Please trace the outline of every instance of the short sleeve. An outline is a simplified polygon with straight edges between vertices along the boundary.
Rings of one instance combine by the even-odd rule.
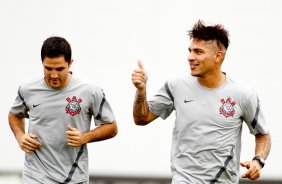
[[[93,114],[96,127],[97,126],[107,123],[112,123],[114,120],[114,115],[110,105],[106,98],[106,97],[102,89],[96,86],[95,85],[92,89],[92,100],[91,110]]]
[[[29,112],[29,110],[25,103],[24,98],[23,91],[22,93],[21,87],[19,87],[17,95],[13,105],[12,106],[10,110],[10,113],[14,114],[14,115],[19,117],[22,118],[29,118],[28,110]]]
[[[168,82],[167,82],[158,90],[157,94],[152,97],[148,102],[149,107],[149,111],[153,113],[154,115],[159,116],[163,119],[165,119],[171,114],[174,109],[174,104],[173,100],[174,100],[173,96],[173,92],[170,87]]]
[[[255,135],[260,133],[261,134],[267,134],[268,132],[268,131],[265,120],[262,110],[260,106],[260,102],[258,96],[253,92],[254,93],[250,95],[246,101],[246,104],[244,108],[244,120],[248,126],[251,134]]]

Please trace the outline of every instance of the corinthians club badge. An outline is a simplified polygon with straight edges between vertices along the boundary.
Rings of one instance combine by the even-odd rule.
[[[82,101],[83,100],[79,98],[78,101],[76,97],[77,96],[73,96],[71,100],[69,97],[66,100],[69,102],[65,109],[66,109],[66,113],[70,114],[72,116],[79,114],[81,110],[80,104]]]
[[[226,102],[224,99],[219,100],[222,102],[222,105],[219,110],[220,111],[220,115],[221,114],[227,118],[234,115],[235,112],[234,107],[234,106],[236,103],[235,101],[231,101],[231,98],[227,98]]]

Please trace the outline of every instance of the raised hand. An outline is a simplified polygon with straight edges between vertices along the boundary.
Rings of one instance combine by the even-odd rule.
[[[137,89],[142,91],[146,89],[146,85],[148,78],[147,73],[143,66],[142,62],[139,59],[138,62],[138,68],[134,70],[134,72],[132,74],[132,82]]]

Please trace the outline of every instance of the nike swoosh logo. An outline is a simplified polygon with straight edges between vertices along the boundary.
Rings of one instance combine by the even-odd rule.
[[[185,98],[184,103],[188,103],[193,101],[195,100],[186,100]]]
[[[38,106],[42,104],[35,104],[37,105],[33,104],[33,107],[37,107]]]

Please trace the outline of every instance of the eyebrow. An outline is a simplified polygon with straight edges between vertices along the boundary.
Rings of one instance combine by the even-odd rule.
[[[203,49],[199,48],[193,48],[193,49],[189,47],[188,50],[190,51],[194,50],[195,51],[205,51]]]
[[[52,69],[57,70],[62,70],[66,68],[64,67],[52,68],[53,67],[44,66],[45,68],[49,70],[54,70]]]

